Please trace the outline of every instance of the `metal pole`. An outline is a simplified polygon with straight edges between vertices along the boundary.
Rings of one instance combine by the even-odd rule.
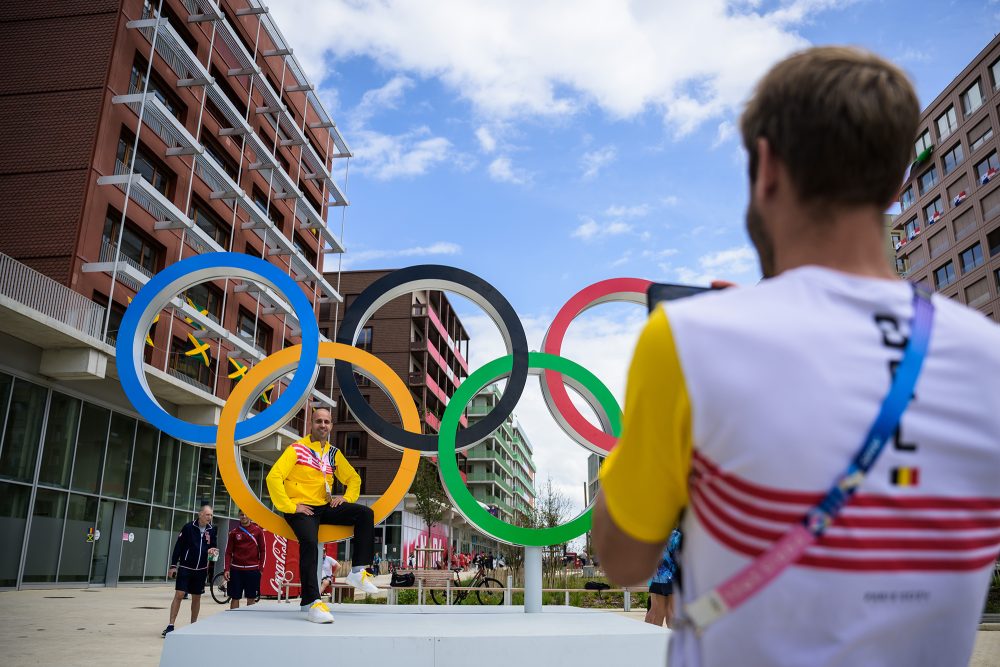
[[[504,595],[504,605],[509,606],[512,604],[512,599],[513,577],[511,574],[508,574],[506,578],[506,587]]]
[[[526,546],[524,560],[525,573],[524,592],[524,599],[525,613],[541,613],[542,609],[542,547]]]

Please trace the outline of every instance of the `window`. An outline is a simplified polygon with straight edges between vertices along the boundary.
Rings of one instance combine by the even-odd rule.
[[[372,352],[373,334],[373,328],[369,326],[363,328],[360,332],[355,346],[368,352]]]
[[[942,140],[951,134],[957,127],[957,116],[953,106],[949,106],[945,113],[940,116],[936,119],[939,140]]]
[[[990,73],[993,84],[994,89],[1000,88],[1000,58],[990,66]]]
[[[919,247],[905,257],[908,261],[908,266],[911,273],[915,272],[927,264],[927,255],[922,247]]]
[[[168,192],[175,176],[140,143],[135,156],[135,161],[132,171],[138,173],[163,195],[169,198]],[[117,159],[123,174],[129,167],[132,160],[132,153],[135,142],[135,136],[127,130],[123,130],[119,142],[117,153]]]
[[[983,213],[982,222],[987,222],[1000,214],[1000,188],[996,188],[982,199],[981,204]]]
[[[117,301],[112,304],[108,323],[107,336],[108,342],[112,344],[117,340],[117,336],[125,311],[125,307],[121,305]],[[102,293],[94,291],[92,301],[108,309],[108,297]]]
[[[312,207],[316,212],[322,215],[323,212],[320,203],[319,199],[312,195],[307,186],[302,189],[305,198]]]
[[[966,304],[972,307],[975,307],[989,301],[990,297],[988,282],[986,276],[965,288]]]
[[[259,258],[263,258],[263,254],[261,250],[256,249],[248,240],[245,246],[245,254]]]
[[[366,467],[360,466],[355,469],[360,478],[360,494],[366,494]]]
[[[337,423],[353,422],[357,421],[352,412],[348,409],[347,404],[342,395],[337,406]],[[362,397],[365,402],[370,404],[370,398],[367,394],[362,394]]]
[[[302,240],[298,234],[294,234],[292,239],[293,245],[306,259],[311,266],[316,266],[317,253],[306,241]]]
[[[956,276],[953,264],[950,260],[949,262],[934,271],[934,276],[935,286],[939,289],[943,288],[955,281]]]
[[[977,243],[961,253],[960,258],[963,274],[973,270],[983,264],[984,258],[981,244]]]
[[[901,210],[906,210],[915,203],[915,197],[912,184],[903,192],[900,198]]]
[[[149,79],[147,91],[153,93],[167,109],[174,116],[183,123],[184,119],[185,105],[171,92],[171,88],[152,70]],[[142,93],[146,83],[146,74],[148,67],[147,61],[140,56],[136,56],[131,72],[129,93]]]
[[[950,241],[946,229],[932,236],[928,243],[929,253],[932,259],[940,256],[948,250],[950,246]]]
[[[217,243],[224,249],[228,249],[230,238],[231,230],[208,206],[195,200],[192,210],[192,217],[195,224],[204,231]]]
[[[939,196],[932,201],[929,205],[924,208],[924,212],[925,218],[928,224],[932,224],[937,221],[944,212],[944,206],[941,197]]]
[[[121,254],[128,258],[151,274],[159,270],[161,249],[147,237],[130,221],[126,220],[125,228],[121,233]],[[114,247],[117,242],[120,230],[121,214],[114,209],[109,208],[106,215],[102,241],[110,247],[110,252],[114,252]],[[113,261],[113,257],[108,257],[107,261]]]
[[[987,118],[969,133],[970,152],[974,152],[979,148],[987,143],[993,136],[993,131],[988,118]]]
[[[271,349],[272,335],[272,331],[270,327],[257,319],[247,310],[240,308],[238,322],[238,331],[239,335],[246,339],[254,341],[256,346],[265,354],[269,354]]]
[[[976,176],[980,183],[984,184],[990,181],[997,173],[1000,168],[1000,160],[998,160],[997,152],[994,150],[988,157],[975,165]]]
[[[967,209],[962,215],[955,218],[953,225],[955,234],[956,241],[960,240],[969,236],[976,230],[976,219],[973,209]]]
[[[933,146],[929,130],[928,130],[921,134],[915,144],[915,155],[919,157],[924,152]]]
[[[210,283],[202,283],[189,288],[185,293],[186,298],[190,300],[198,311],[207,310],[210,317],[217,322],[221,322],[223,294],[222,290]]]
[[[913,218],[905,224],[904,229],[905,238],[908,240],[912,240],[920,231],[917,218]]]
[[[211,135],[207,129],[203,127],[200,139],[208,156],[212,159],[235,181],[238,179],[239,171],[239,167],[235,160],[231,158],[223,146]]]
[[[969,189],[969,180],[967,172],[963,172],[958,178],[947,187],[947,198],[951,203],[953,207],[957,206],[966,199]]]
[[[360,431],[352,431],[339,434],[341,436],[341,442],[339,446],[345,456],[355,458],[366,458],[366,440],[365,433]]]
[[[1000,255],[1000,228],[996,228],[987,234],[987,241],[989,248],[990,256],[992,257]]]
[[[921,195],[925,194],[937,184],[938,178],[936,170],[936,166],[932,166],[929,170],[920,175],[918,180],[920,193]]]
[[[283,218],[277,211],[273,201],[269,201],[269,197],[264,192],[255,186],[253,189],[253,200],[260,211],[265,213],[272,222],[280,229],[283,227],[284,222]]]
[[[976,80],[966,91],[962,93],[961,98],[964,114],[967,116],[976,111],[983,104],[983,98],[980,85],[980,81]]]
[[[964,155],[961,143],[959,143],[952,149],[946,153],[943,158],[943,172],[945,176],[950,173],[964,160]]]
[[[192,381],[206,391],[211,391],[212,368],[215,364],[215,359],[209,354],[210,364],[206,366],[201,355],[186,356],[186,352],[193,348],[190,340],[173,337],[171,349],[168,358],[168,367],[175,377],[179,374]]]
[[[213,64],[210,72],[215,81],[216,85],[220,87],[235,109],[242,114],[247,110],[247,104],[231,86],[228,81],[229,77],[220,70]]]

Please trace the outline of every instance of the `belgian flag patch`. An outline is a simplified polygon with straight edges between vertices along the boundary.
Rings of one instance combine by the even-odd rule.
[[[891,482],[893,485],[906,487],[919,485],[920,475],[919,468],[913,467],[897,467],[892,469],[891,474]]]

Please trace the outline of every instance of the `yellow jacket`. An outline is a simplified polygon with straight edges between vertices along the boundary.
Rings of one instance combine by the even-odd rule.
[[[288,446],[272,467],[266,478],[267,487],[273,504],[279,512],[294,513],[298,503],[314,506],[327,504],[329,491],[332,487],[333,477],[346,486],[344,497],[347,502],[356,502],[360,494],[361,478],[340,451],[336,450],[333,469],[329,464],[330,443],[318,443],[308,436]]]

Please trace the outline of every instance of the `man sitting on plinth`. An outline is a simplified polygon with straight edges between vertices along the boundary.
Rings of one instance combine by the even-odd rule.
[[[331,623],[334,619],[327,606],[320,599],[317,565],[318,559],[318,529],[321,524],[345,525],[354,527],[353,567],[345,582],[367,593],[378,593],[372,577],[365,569],[372,561],[374,550],[374,515],[370,507],[356,503],[360,494],[361,478],[339,450],[331,446],[328,439],[332,426],[332,413],[326,408],[313,409],[309,435],[287,447],[267,475],[267,485],[274,507],[280,511],[295,534],[300,546],[301,610],[308,612],[308,620],[317,623]],[[344,495],[331,495],[334,475],[346,488]]]

